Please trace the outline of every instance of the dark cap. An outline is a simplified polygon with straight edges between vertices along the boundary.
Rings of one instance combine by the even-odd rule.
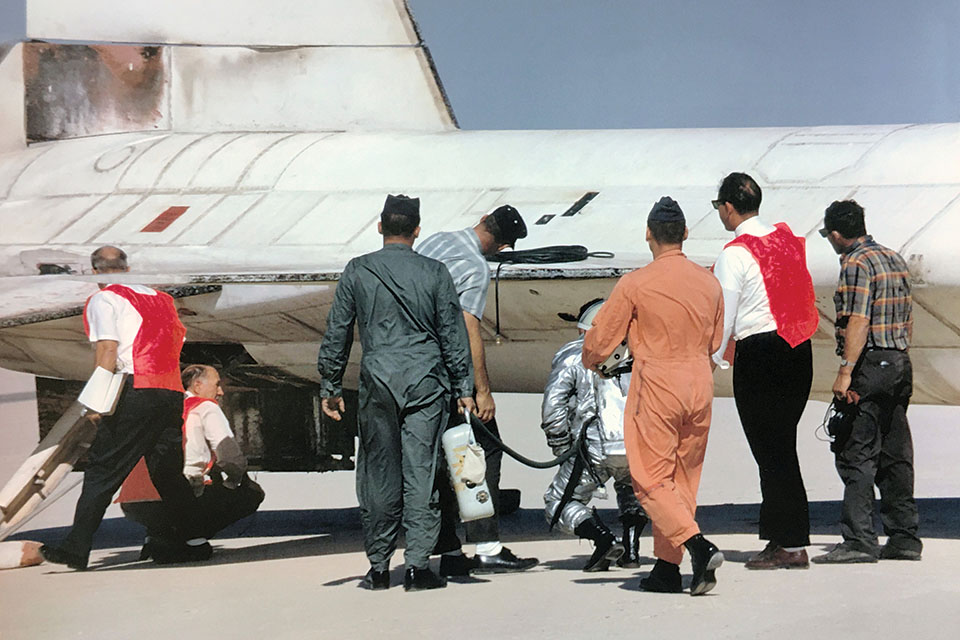
[[[414,218],[419,222],[420,214],[420,203],[419,198],[411,198],[403,194],[396,195],[388,195],[385,201],[382,214],[388,214],[404,216]]]
[[[490,230],[498,244],[504,244],[514,247],[516,240],[527,237],[527,228],[521,216],[517,210],[510,205],[503,205],[494,210],[490,215],[494,222],[494,228]]]
[[[649,212],[647,221],[650,222],[654,221],[659,222],[685,222],[685,217],[683,212],[678,203],[669,196],[664,196],[657,202]]]

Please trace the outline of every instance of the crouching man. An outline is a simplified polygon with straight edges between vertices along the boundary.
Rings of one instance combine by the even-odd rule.
[[[640,535],[648,520],[634,493],[623,438],[623,415],[631,374],[629,368],[612,378],[604,378],[584,367],[582,361],[583,337],[603,303],[603,299],[595,299],[583,305],[577,317],[561,313],[560,318],[577,321],[580,337],[564,345],[555,355],[544,395],[541,426],[554,453],[559,455],[579,444],[580,433],[584,434],[585,450],[564,462],[544,495],[546,517],[551,526],[558,524],[563,532],[592,540],[595,549],[583,570],[588,572],[605,571],[614,560],[621,567],[638,568]],[[613,476],[623,533],[622,544],[588,505],[594,493]]]
[[[182,382],[186,390],[183,414],[184,475],[193,489],[203,535],[208,538],[235,522],[255,512],[265,497],[262,488],[246,474],[247,462],[217,401],[223,394],[217,369],[206,365],[190,365],[182,372]],[[194,560],[188,552],[173,542],[178,526],[151,483],[142,460],[124,483],[118,500],[126,517],[146,527],[147,537],[140,559],[152,558],[160,564]]]

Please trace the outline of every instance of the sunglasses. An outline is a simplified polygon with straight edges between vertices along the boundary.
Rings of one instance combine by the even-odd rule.
[[[712,206],[715,210],[719,210],[720,205],[724,203],[725,201],[726,200],[716,199],[711,201]]]

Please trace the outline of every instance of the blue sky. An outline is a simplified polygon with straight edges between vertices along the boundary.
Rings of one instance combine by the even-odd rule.
[[[956,0],[800,0],[670,0],[600,0],[592,2],[565,0],[409,0],[463,128],[615,128],[804,125],[960,121],[960,3]]]
[[[470,129],[708,127],[894,123],[960,121],[960,0],[656,0],[409,0],[462,127]],[[0,0],[0,40],[19,38],[23,32],[23,0]]]

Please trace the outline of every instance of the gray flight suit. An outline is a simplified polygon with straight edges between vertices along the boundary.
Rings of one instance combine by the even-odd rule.
[[[349,261],[338,283],[318,358],[318,369],[322,377],[321,396],[338,398],[342,393],[342,378],[352,344],[354,327],[356,321],[363,350],[359,380],[357,490],[367,554],[373,570],[386,571],[396,546],[401,523],[406,533],[405,566],[425,569],[439,533],[440,515],[434,484],[439,455],[440,434],[447,422],[451,396],[468,397],[472,395],[474,379],[468,339],[456,291],[448,271],[440,262],[421,256],[404,244],[389,244],[380,250]]]
[[[588,505],[596,490],[612,477],[622,520],[645,516],[633,490],[623,439],[623,415],[630,378],[629,374],[605,379],[584,367],[581,359],[584,337],[580,336],[562,347],[554,357],[542,404],[542,428],[552,449],[559,454],[575,444],[581,430],[585,428],[585,439],[590,469],[584,470],[569,502],[564,506],[557,523],[562,531],[571,534],[583,522],[592,516]],[[572,457],[562,464],[544,495],[546,521],[552,521],[571,476],[575,461]]]

